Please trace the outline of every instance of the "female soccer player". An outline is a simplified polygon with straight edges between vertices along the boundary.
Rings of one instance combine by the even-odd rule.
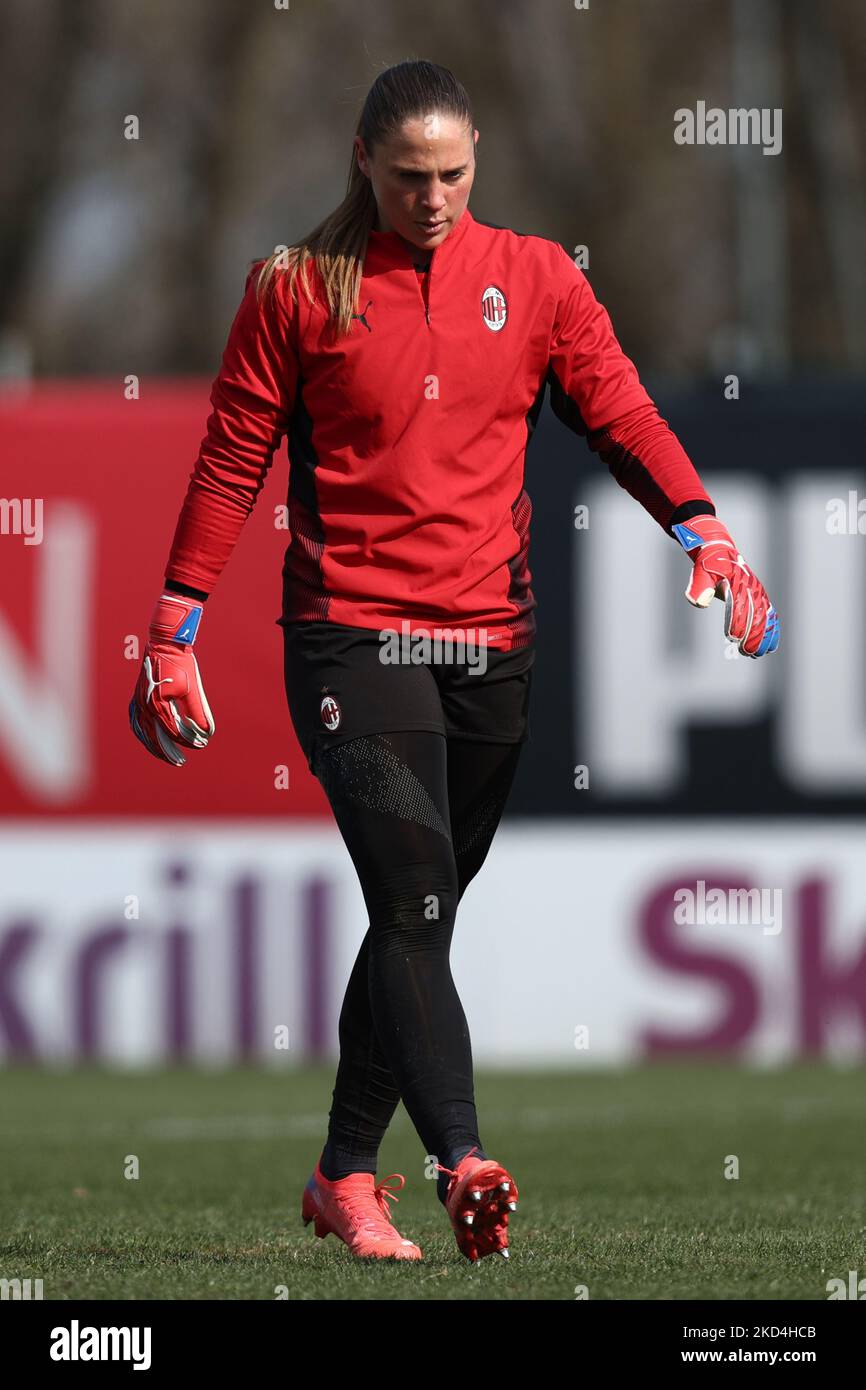
[[[311,770],[319,777],[358,875],[370,917],[339,1019],[340,1056],[326,1143],[302,1197],[302,1216],[321,1237],[332,1231],[357,1255],[416,1260],[422,1252],[390,1224],[388,1180],[375,1186],[378,1147],[401,1097],[424,1145],[461,1250],[471,1260],[507,1251],[508,1218],[519,1197],[514,1177],[482,1149],[474,1100],[470,1035],[448,962],[458,902],[488,854],[526,737],[536,629],[527,555],[531,506],[523,485],[525,453],[549,382],[556,413],[597,451],[615,477],[687,551],[694,565],[686,597],[706,607],[714,594],[726,600],[726,635],[751,657],[775,649],[780,631],[766,593],[740,556],[687,456],[656,410],[586,279],[557,242],[475,220],[467,207],[478,139],[466,91],[447,69],[417,60],[383,71],[366,98],[355,139],[347,194],[339,207],[298,244],[253,265],[212,392],[213,409],[177,527],[130,711],[132,729],[154,756],[182,766],[185,748],[203,748],[215,731],[193,649],[204,605],[234,546],[283,434],[288,434],[290,539],[283,568],[284,679],[292,721]]]

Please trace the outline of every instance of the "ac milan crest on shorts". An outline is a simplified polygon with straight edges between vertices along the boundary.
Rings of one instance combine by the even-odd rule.
[[[321,700],[320,710],[322,723],[329,732],[336,732],[340,725],[341,717],[341,711],[338,701],[332,696],[326,693]]]
[[[530,738],[528,711],[535,650],[534,643],[506,652],[488,648],[483,669],[472,669],[472,661],[382,662],[380,630],[319,622],[283,622],[286,693],[293,724],[311,769],[317,748],[365,735],[400,730],[431,730],[452,738],[519,744]]]

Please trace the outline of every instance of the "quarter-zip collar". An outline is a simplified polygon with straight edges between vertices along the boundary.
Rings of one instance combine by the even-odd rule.
[[[404,268],[429,260],[431,271],[439,274],[452,257],[474,221],[467,205],[457,222],[442,243],[428,251],[420,246],[411,248],[395,231],[382,232],[370,230],[365,263],[368,270],[380,271],[389,268]]]

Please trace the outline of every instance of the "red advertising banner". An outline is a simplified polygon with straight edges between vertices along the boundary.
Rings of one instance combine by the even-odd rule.
[[[161,590],[168,551],[210,410],[208,381],[146,383],[138,400],[125,399],[123,384],[46,384],[0,397],[0,434],[3,462],[0,474],[0,817],[273,817],[330,814],[319,784],[309,771],[292,727],[285,695],[280,614],[282,558],[289,534],[275,519],[286,501],[287,461],[283,445],[229,564],[208,603],[195,649],[217,730],[207,750],[190,750],[185,767],[175,768],[150,756],[128,728],[128,709],[155,600]]]

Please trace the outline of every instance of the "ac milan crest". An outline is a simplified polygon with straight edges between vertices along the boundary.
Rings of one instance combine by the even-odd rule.
[[[334,732],[339,727],[341,720],[341,709],[337,700],[331,694],[325,694],[321,702],[320,711],[323,724],[329,731]]]
[[[504,293],[497,286],[488,286],[483,292],[481,302],[482,316],[487,327],[493,332],[498,332],[504,327],[507,316],[507,305]]]

